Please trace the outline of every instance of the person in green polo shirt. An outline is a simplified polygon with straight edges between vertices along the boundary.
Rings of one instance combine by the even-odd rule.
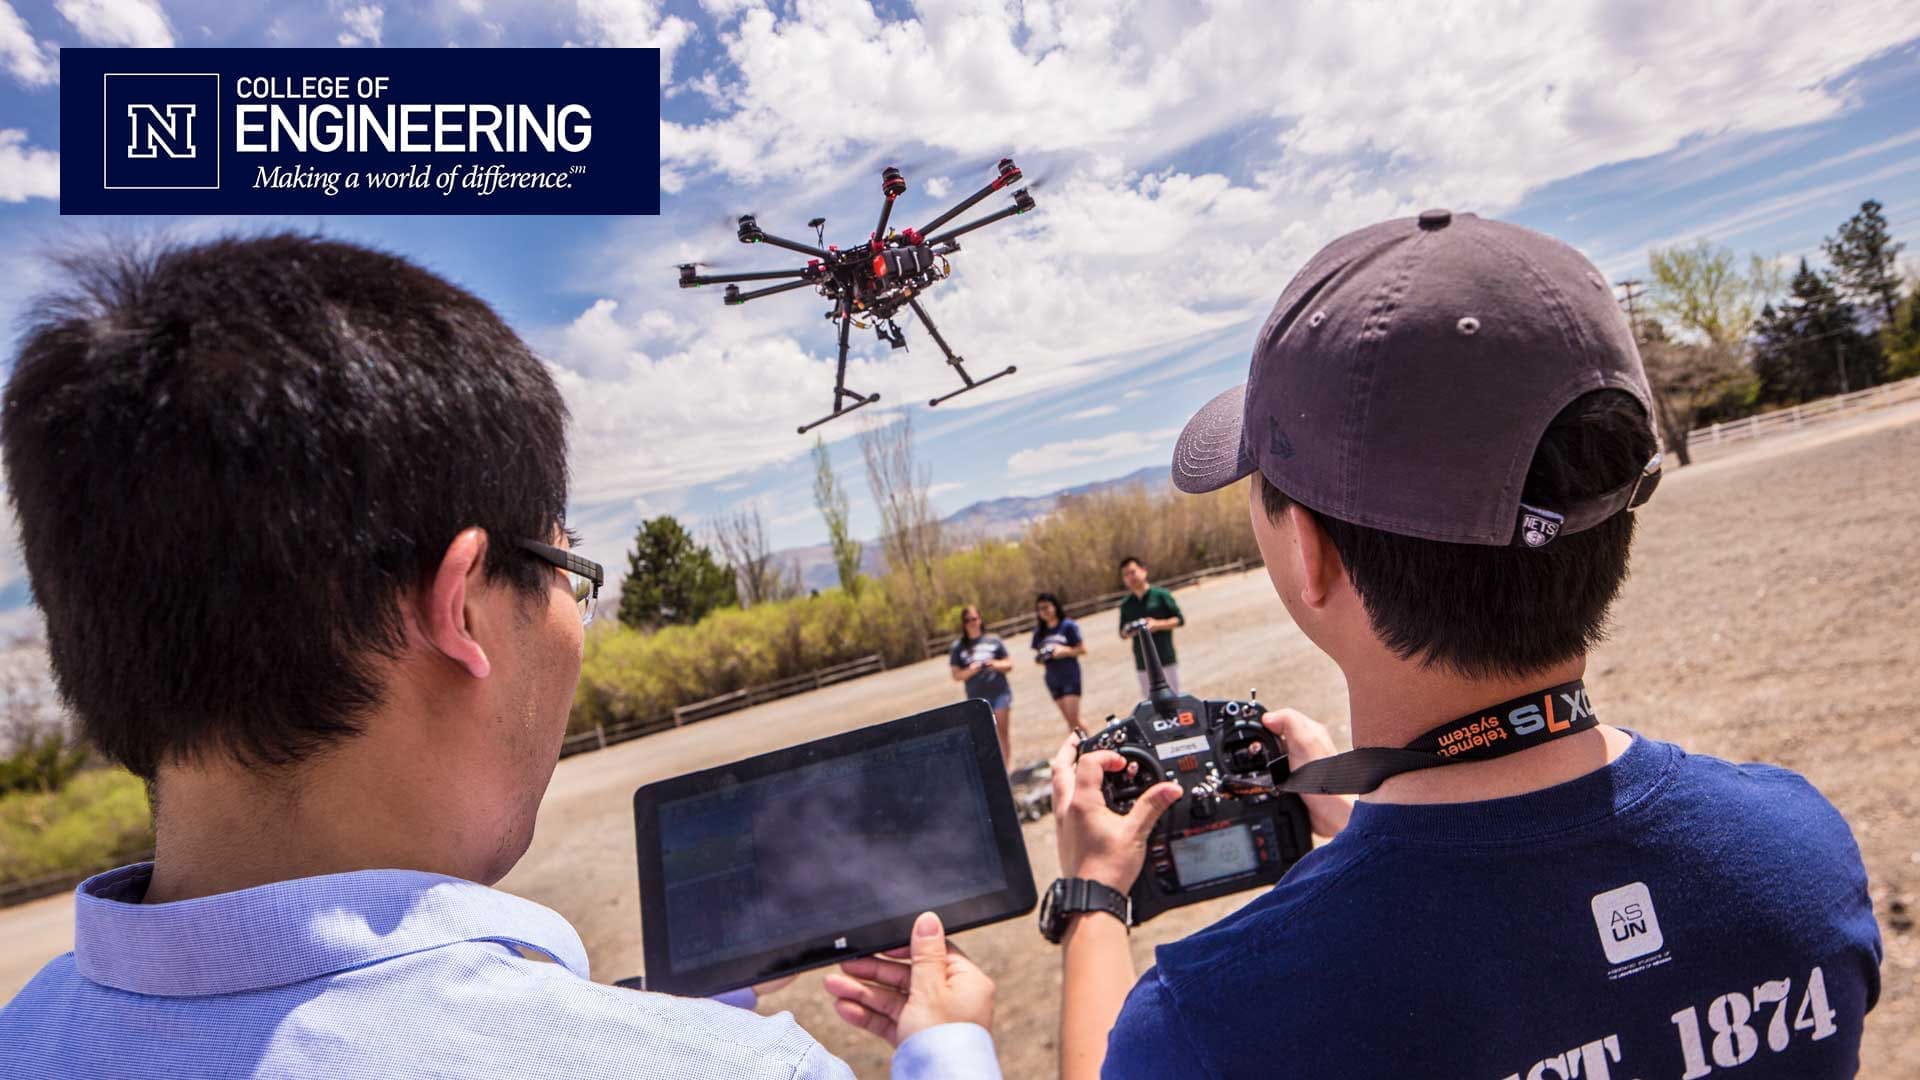
[[[1132,637],[1125,628],[1139,619],[1148,619],[1154,644],[1165,671],[1169,685],[1175,694],[1180,693],[1180,682],[1172,631],[1176,627],[1184,625],[1184,616],[1169,590],[1150,586],[1146,565],[1134,555],[1121,560],[1119,568],[1123,583],[1131,595],[1124,599],[1118,611],[1122,637]],[[1135,640],[1133,647],[1136,670],[1143,697],[1150,693],[1144,646]]]

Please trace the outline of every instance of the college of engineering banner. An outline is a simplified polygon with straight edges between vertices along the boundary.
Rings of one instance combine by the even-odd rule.
[[[656,214],[659,210],[659,55],[655,49],[66,49],[60,53],[60,212],[71,214]]]

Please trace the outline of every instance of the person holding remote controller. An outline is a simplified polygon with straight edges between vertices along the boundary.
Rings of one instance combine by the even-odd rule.
[[[1053,776],[1062,879],[1050,893],[1051,934],[1064,933],[1061,1055],[1063,1077],[1479,1077],[1521,1080],[1854,1076],[1865,1015],[1878,999],[1881,945],[1859,852],[1843,818],[1806,780],[1777,766],[1732,764],[1599,722],[1607,687],[1582,682],[1628,568],[1635,516],[1660,481],[1652,399],[1630,330],[1602,275],[1577,251],[1545,235],[1471,215],[1434,210],[1352,232],[1313,256],[1285,289],[1255,341],[1249,380],[1202,407],[1179,438],[1171,471],[1180,490],[1200,494],[1249,477],[1250,524],[1281,607],[1346,676],[1354,751],[1337,755],[1326,727],[1291,709],[1264,712],[1288,759],[1274,786],[1304,799],[1314,832],[1333,838],[1301,859],[1268,891],[1207,929],[1157,949],[1154,966],[1136,981],[1127,942],[1128,903],[1161,815],[1212,788],[1131,776],[1133,743],[1063,745]]]
[[[93,876],[77,888],[75,950],[51,961],[0,1013],[0,1071],[9,1077],[142,1076],[639,1076],[851,1080],[851,1073],[790,1017],[592,982],[580,936],[556,911],[492,888],[524,854],[562,743],[602,569],[570,550],[565,404],[547,368],[482,300],[403,259],[354,245],[287,234],[65,258],[66,287],[36,303],[4,391],[0,445],[33,595],[44,616],[54,676],[82,731],[104,755],[149,781],[157,821],[154,859]],[[850,965],[861,986],[837,1011],[893,1042],[895,1080],[999,1077],[991,1036],[993,983],[949,945],[931,912],[914,925],[907,955]]]

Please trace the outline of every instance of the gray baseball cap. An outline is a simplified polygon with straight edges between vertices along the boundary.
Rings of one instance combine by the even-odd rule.
[[[1176,446],[1171,474],[1178,489],[1192,494],[1215,490],[1259,471],[1281,492],[1313,510],[1349,523],[1399,534],[1459,543],[1540,547],[1646,501],[1659,479],[1659,454],[1630,483],[1571,506],[1533,507],[1520,502],[1535,448],[1555,415],[1587,392],[1616,388],[1637,398],[1652,423],[1652,398],[1630,328],[1606,280],[1584,256],[1558,240],[1522,227],[1444,210],[1373,225],[1337,239],[1313,257],[1288,285],[1257,336],[1248,382],[1215,398],[1190,419]]]

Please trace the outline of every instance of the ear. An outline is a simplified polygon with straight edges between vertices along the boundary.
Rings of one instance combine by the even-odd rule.
[[[463,668],[475,679],[485,679],[490,673],[490,661],[473,632],[473,612],[467,601],[483,588],[488,538],[484,530],[473,527],[460,532],[449,545],[426,591],[420,616],[421,630],[434,649]]]
[[[1289,506],[1286,510],[1294,540],[1294,555],[1298,560],[1296,580],[1300,582],[1300,600],[1313,609],[1325,608],[1345,573],[1339,554],[1313,514],[1297,503]]]

